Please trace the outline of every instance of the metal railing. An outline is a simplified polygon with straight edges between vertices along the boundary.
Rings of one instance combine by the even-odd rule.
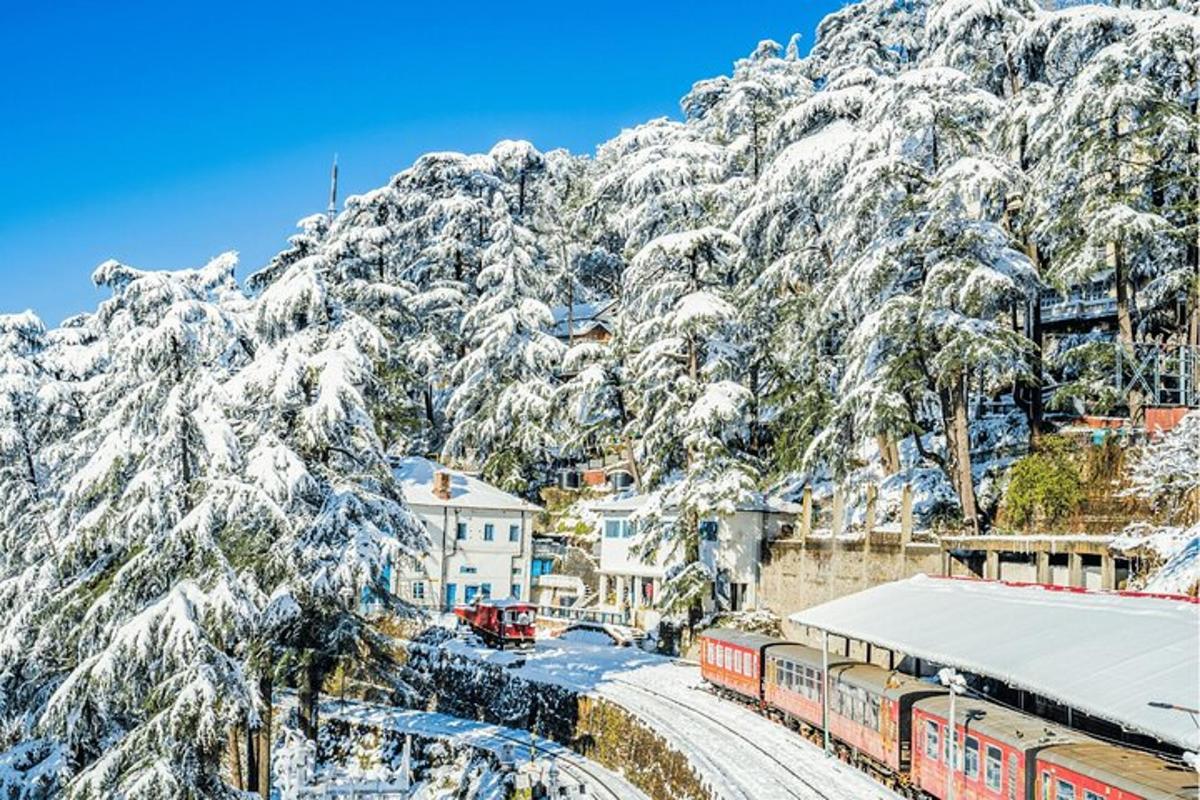
[[[539,615],[547,618],[599,624],[618,625],[630,625],[630,618],[628,612],[608,611],[575,607],[553,606],[547,606],[538,607]]]

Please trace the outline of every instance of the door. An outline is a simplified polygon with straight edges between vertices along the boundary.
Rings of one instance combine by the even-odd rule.
[[[456,604],[457,590],[457,584],[449,583],[446,587],[446,604],[448,609],[453,609]]]

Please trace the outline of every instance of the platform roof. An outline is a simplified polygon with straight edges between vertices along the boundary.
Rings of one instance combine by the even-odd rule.
[[[880,646],[930,662],[989,677],[1057,701],[1091,715],[1193,751],[1200,749],[1200,729],[1188,713],[1149,706],[1152,701],[1200,709],[1200,604],[1193,598],[1175,598],[958,579],[933,578],[922,575],[868,589],[791,615],[790,621]]]

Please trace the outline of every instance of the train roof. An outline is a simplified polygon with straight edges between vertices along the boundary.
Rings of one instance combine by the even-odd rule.
[[[976,718],[967,723],[967,731],[974,730],[985,736],[992,738],[1023,750],[1028,750],[1053,744],[1081,742],[1086,739],[1083,735],[1064,727],[994,703],[969,697],[960,696],[955,699],[955,715],[957,723],[962,725],[968,713],[973,711]],[[943,719],[948,719],[950,698],[947,693],[917,701],[913,707]]]
[[[847,684],[864,688],[892,697],[913,692],[932,693],[943,693],[947,690],[942,686],[913,678],[900,672],[887,670],[875,665],[852,662],[844,663],[830,664],[830,677]]]
[[[1051,747],[1040,753],[1039,758],[1049,763],[1062,766],[1148,800],[1195,800],[1200,794],[1200,774],[1193,768],[1169,762],[1147,753],[1093,740]]]
[[[765,646],[785,644],[785,640],[760,634],[725,628],[709,628],[701,634],[701,638],[707,638],[751,649],[760,649]]]

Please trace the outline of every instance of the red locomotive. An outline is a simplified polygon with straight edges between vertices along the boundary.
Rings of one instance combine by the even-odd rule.
[[[454,612],[462,624],[466,624],[488,644],[503,650],[510,645],[521,647],[532,647],[535,639],[536,605],[514,599],[493,600],[489,599],[476,599],[472,604],[455,606]]]
[[[1087,735],[984,700],[966,697],[957,699],[953,775],[957,800],[1197,800],[1200,784],[1195,771],[1128,748],[1102,742]],[[828,720],[832,746],[841,757],[863,768],[907,797],[940,800],[946,796],[949,762],[948,693],[942,686],[839,656],[830,658]],[[821,651],[777,638],[712,628],[700,636],[701,673],[720,693],[751,705],[818,741],[822,730],[824,675]]]

